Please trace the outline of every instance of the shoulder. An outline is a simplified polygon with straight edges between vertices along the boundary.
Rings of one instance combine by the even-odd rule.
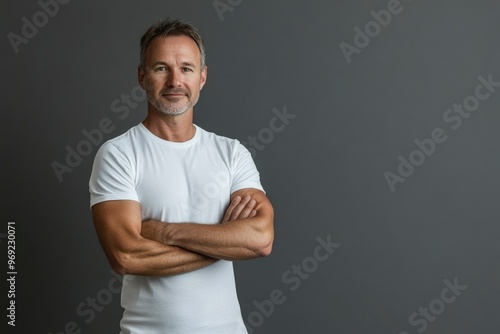
[[[140,123],[132,127],[122,134],[118,136],[108,140],[106,143],[110,143],[116,145],[116,146],[125,145],[129,143],[139,139],[144,136],[143,131],[141,128],[142,127],[142,123]]]
[[[126,132],[103,143],[99,149],[98,153],[119,152],[124,154],[128,152],[133,148],[134,144],[141,142],[142,132],[139,125],[134,126],[128,130]]]
[[[245,149],[243,145],[241,144],[239,140],[220,135],[214,133],[206,130],[196,125],[197,131],[200,131],[200,138],[202,143],[207,144],[214,145],[220,148],[225,148],[232,152],[236,152],[242,149]]]
[[[135,126],[124,133],[116,137],[106,141],[99,149],[94,159],[91,176],[91,181],[100,178],[105,178],[108,180],[115,180],[133,175],[137,161],[136,146],[141,144],[137,142],[137,126]]]

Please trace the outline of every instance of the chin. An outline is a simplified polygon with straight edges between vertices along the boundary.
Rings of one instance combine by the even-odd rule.
[[[183,114],[190,108],[188,108],[181,110],[166,110],[162,108],[163,109],[158,109],[160,113],[161,113],[168,116],[178,116]]]

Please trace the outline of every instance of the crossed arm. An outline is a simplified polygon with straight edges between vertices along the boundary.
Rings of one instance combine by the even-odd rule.
[[[220,224],[210,225],[194,223],[171,223],[152,220],[141,222],[141,209],[139,203],[132,201],[107,201],[92,206],[94,224],[101,244],[111,265],[116,272],[122,274],[153,275],[173,275],[198,269],[213,263],[219,259],[232,260],[248,259],[267,255],[271,252],[274,235],[273,226],[273,207],[263,192],[255,189],[243,189],[231,194],[231,202]]]

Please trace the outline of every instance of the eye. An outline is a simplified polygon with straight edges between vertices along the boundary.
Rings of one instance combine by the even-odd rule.
[[[183,67],[182,70],[184,72],[192,72],[193,70],[191,68],[187,67]]]
[[[155,68],[155,72],[159,72],[166,71],[166,67],[162,66]]]

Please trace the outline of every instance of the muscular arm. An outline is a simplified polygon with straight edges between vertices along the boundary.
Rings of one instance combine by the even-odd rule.
[[[270,254],[274,237],[274,230],[273,226],[274,212],[271,204],[263,192],[256,189],[247,188],[234,192],[231,196],[231,203],[225,214],[223,221],[219,224],[212,225],[192,223],[169,223],[154,221],[147,221],[142,224],[142,235],[167,245],[176,246],[217,259],[234,260],[248,259],[262,256],[266,256]],[[244,219],[234,219],[241,215],[246,215]]]
[[[173,275],[198,269],[214,263],[217,259],[175,246],[162,244],[156,241],[141,237],[141,209],[138,202],[126,200],[108,201],[96,204],[92,208],[93,221],[101,244],[112,267],[118,274],[132,274],[154,276]]]

